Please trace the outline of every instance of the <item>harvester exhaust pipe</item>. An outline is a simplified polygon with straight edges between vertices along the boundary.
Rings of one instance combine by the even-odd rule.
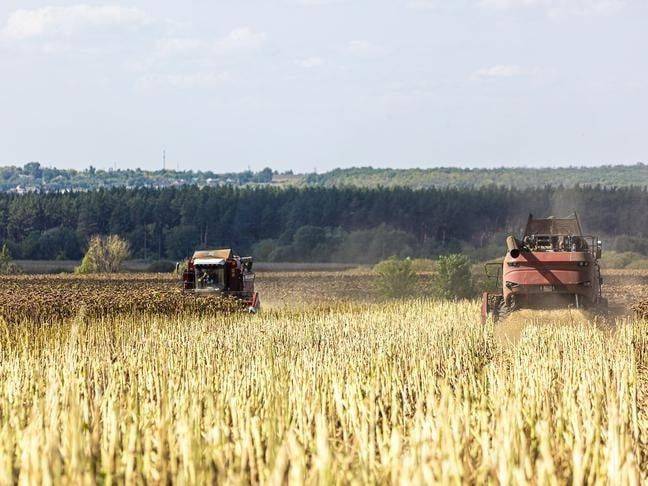
[[[507,248],[512,258],[518,258],[520,255],[520,250],[516,239],[512,236],[508,236],[506,240],[506,242]]]

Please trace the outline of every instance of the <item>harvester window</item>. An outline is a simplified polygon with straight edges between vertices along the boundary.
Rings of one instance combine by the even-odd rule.
[[[223,289],[225,286],[225,267],[220,265],[219,266],[213,265],[202,266],[196,267],[196,287],[199,289]]]
[[[588,250],[589,246],[586,239],[583,237],[575,235],[528,235],[524,237],[523,241],[525,248],[529,251],[550,251],[557,252],[584,251]]]

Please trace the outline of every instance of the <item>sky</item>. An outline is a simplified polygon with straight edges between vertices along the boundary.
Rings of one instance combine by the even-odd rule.
[[[648,0],[201,0],[187,1],[153,0],[113,1],[0,0],[0,165],[20,165],[32,161],[62,168],[162,168],[162,152],[166,150],[167,168],[224,171],[259,170],[266,166],[282,171],[321,172],[338,167],[365,166],[403,168],[449,166],[475,167],[591,165],[648,162]]]

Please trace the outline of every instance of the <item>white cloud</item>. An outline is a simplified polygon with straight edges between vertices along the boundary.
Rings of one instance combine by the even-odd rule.
[[[441,5],[439,0],[414,0],[409,3],[409,7],[414,9],[423,10],[434,10],[438,9]]]
[[[219,86],[231,80],[233,76],[228,72],[220,73],[197,73],[175,74],[159,74],[144,76],[140,79],[138,83],[140,87],[147,88],[158,86],[167,86],[186,89],[191,88],[211,88]]]
[[[470,10],[481,3],[481,0],[450,0],[452,1],[444,0],[408,0],[406,5],[408,9],[423,11],[430,11],[436,13],[442,13],[459,12],[462,10]]]
[[[202,39],[194,38],[187,38],[175,37],[173,38],[167,38],[161,39],[156,42],[156,49],[159,55],[166,56],[189,53],[190,52],[203,51],[210,48],[210,44]]]
[[[164,58],[176,56],[183,56],[204,57],[208,58],[234,51],[245,50],[254,50],[259,48],[266,42],[266,34],[255,30],[249,27],[242,27],[233,30],[224,37],[218,40],[192,37],[172,37],[160,39],[156,42],[156,53],[159,58]]]
[[[81,4],[73,6],[51,6],[28,10],[24,9],[14,11],[9,17],[5,26],[2,31],[4,37],[15,40],[20,40],[48,36],[71,36],[81,31],[103,27],[138,27],[151,23],[152,19],[144,12],[137,8],[114,5],[94,6]]]
[[[242,49],[256,49],[262,46],[265,42],[267,37],[265,33],[256,31],[250,27],[241,27],[232,31],[224,38],[216,43],[216,51],[228,51]]]
[[[138,86],[143,87],[208,88],[215,87],[231,80],[232,76],[229,71],[223,73],[223,60],[227,58],[229,68],[233,67],[232,58],[246,57],[242,54],[259,49],[265,42],[267,34],[255,30],[249,27],[241,27],[233,30],[220,39],[193,37],[170,37],[159,39],[155,44],[154,55],[135,63],[130,63],[129,68],[133,71],[145,74],[138,79]]]
[[[543,9],[551,18],[558,18],[577,15],[578,16],[603,15],[616,12],[626,5],[626,0],[480,0],[480,4],[484,6],[504,10],[527,8]]]
[[[350,41],[346,48],[347,52],[355,56],[362,57],[375,57],[380,55],[384,53],[383,49],[377,46],[366,40],[354,40]]]
[[[294,3],[305,6],[319,6],[324,5],[337,4],[348,3],[349,0],[294,0]]]
[[[510,78],[524,76],[532,76],[537,74],[541,71],[537,68],[526,68],[516,65],[497,65],[489,67],[482,68],[473,73],[473,77],[482,79],[491,78]]]
[[[323,65],[324,64],[324,60],[322,58],[318,57],[308,57],[310,58],[301,59],[296,61],[296,64],[301,67],[308,69],[319,67]]]

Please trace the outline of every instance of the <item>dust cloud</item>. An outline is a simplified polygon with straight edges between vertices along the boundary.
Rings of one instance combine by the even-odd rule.
[[[573,326],[582,325],[586,324],[599,326],[605,322],[601,317],[580,309],[539,310],[523,309],[512,314],[507,318],[501,321],[495,325],[494,332],[495,339],[502,344],[516,344],[521,338],[526,327],[537,325],[546,325]]]

